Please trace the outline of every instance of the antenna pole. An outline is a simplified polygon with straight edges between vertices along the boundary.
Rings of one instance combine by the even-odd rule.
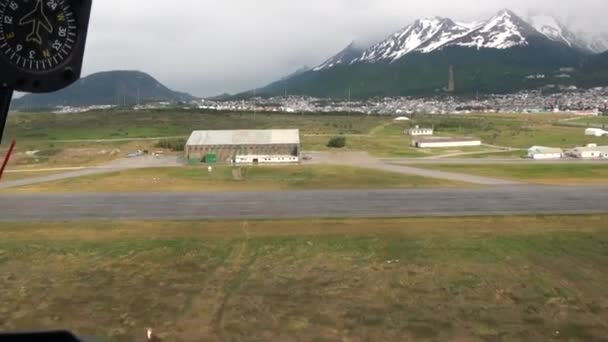
[[[13,94],[13,90],[5,87],[0,87],[0,145],[2,142],[2,137],[3,137],[7,119]]]

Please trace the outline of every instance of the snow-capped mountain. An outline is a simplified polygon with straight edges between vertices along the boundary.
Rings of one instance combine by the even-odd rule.
[[[282,80],[285,80],[299,75],[307,72],[311,70],[310,66],[304,65],[292,73],[282,78]]]
[[[569,47],[582,49],[584,50],[588,50],[588,45],[582,39],[572,32],[556,18],[546,15],[537,15],[529,18],[531,25],[538,31],[553,41],[562,43],[568,45]]]
[[[360,57],[354,59],[351,63],[360,62],[373,62],[385,60],[390,61],[394,61],[399,59],[409,53],[415,51],[419,51],[427,53],[442,47],[447,43],[451,41],[467,34],[471,29],[464,25],[457,24],[450,19],[434,17],[433,18],[418,20],[400,31],[392,35],[385,40],[364,51]]]
[[[608,73],[597,73],[608,61],[608,54],[594,59],[590,50],[599,51],[608,47],[608,37],[596,40],[592,49],[557,20],[547,16],[536,16],[527,21],[508,10],[502,10],[487,20],[476,22],[460,22],[447,18],[433,17],[416,21],[366,49],[358,48],[355,44],[351,44],[339,53],[312,70],[281,81],[272,83],[259,90],[258,94],[281,94],[285,92],[323,97],[342,97],[349,92],[354,97],[398,96],[440,94],[450,89],[452,94],[492,93],[504,93],[527,89],[535,89],[547,85],[601,85],[605,81],[608,86]],[[565,77],[560,69],[574,70]],[[453,76],[455,88],[447,85]],[[543,75],[543,78],[531,78],[530,75]]]
[[[356,55],[356,51],[350,46],[315,69],[316,71],[325,70],[337,64],[345,64],[385,62],[394,62],[413,52],[426,54],[452,46],[466,47],[478,49],[507,49],[519,46],[527,46],[531,39],[548,39],[552,41],[565,44],[569,47],[583,49],[584,44],[572,33],[555,19],[548,16],[535,16],[531,25],[509,10],[502,10],[490,19],[485,21],[468,23],[464,22],[456,22],[448,18],[442,18],[436,17],[418,20],[380,42]]]
[[[355,42],[351,42],[346,48],[317,67],[313,69],[316,71],[331,68],[338,65],[346,65],[351,63],[355,59],[359,57],[364,50],[364,48],[360,48]]]
[[[474,29],[465,36],[447,43],[446,46],[454,46],[473,47],[479,49],[506,49],[518,46],[525,46],[529,44],[528,39],[531,36],[538,35],[538,32],[529,24],[512,12],[508,10],[503,10],[479,27]]]
[[[586,48],[591,51],[595,53],[602,53],[608,51],[608,33],[601,33],[603,34],[587,35],[581,34],[582,37],[587,37],[585,43]]]

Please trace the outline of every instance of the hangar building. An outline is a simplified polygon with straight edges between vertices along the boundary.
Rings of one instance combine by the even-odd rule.
[[[299,161],[300,151],[300,137],[298,129],[282,130],[270,129],[272,130],[223,130],[193,131],[185,146],[185,155],[186,159],[192,162],[194,161],[205,162],[207,158],[219,162],[237,162],[237,155],[241,161],[243,157],[250,156],[259,156],[259,158],[247,158],[253,163],[276,160],[283,160],[290,157],[296,157]]]

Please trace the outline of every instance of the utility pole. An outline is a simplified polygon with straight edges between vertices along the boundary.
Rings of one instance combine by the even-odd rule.
[[[253,99],[254,115],[254,121],[256,118],[257,111],[256,102],[256,90],[254,87],[253,92]]]
[[[348,91],[348,101],[350,104],[351,100],[351,86],[349,86]]]
[[[450,93],[456,92],[455,91],[455,82],[454,69],[453,65],[450,65],[448,70],[449,76],[448,87],[447,91]]]

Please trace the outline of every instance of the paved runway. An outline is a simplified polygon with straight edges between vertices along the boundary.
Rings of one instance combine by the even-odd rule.
[[[532,186],[504,186],[475,189],[375,190],[258,192],[226,193],[155,193],[20,195],[0,195],[0,221],[63,221],[86,220],[172,220],[229,219],[366,217],[456,216],[530,214],[608,213],[608,187],[554,187]]]

